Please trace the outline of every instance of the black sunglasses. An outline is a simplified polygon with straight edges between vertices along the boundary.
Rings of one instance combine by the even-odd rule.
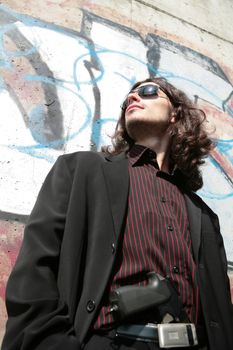
[[[121,106],[122,110],[124,110],[127,108],[128,104],[128,98],[129,94],[137,92],[138,95],[143,98],[151,97],[155,96],[163,98],[169,99],[168,96],[159,96],[158,91],[159,93],[159,90],[163,91],[166,95],[166,93],[159,85],[151,84],[146,84],[148,85],[139,86],[138,88],[131,90],[128,94],[126,98]]]

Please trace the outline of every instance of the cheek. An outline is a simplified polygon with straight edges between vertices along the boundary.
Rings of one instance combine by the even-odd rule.
[[[155,110],[159,110],[165,114],[170,114],[172,110],[172,107],[167,99],[162,98],[158,98],[153,101],[151,100],[152,103],[151,103],[149,107]]]
[[[161,105],[157,105],[153,107],[152,111],[154,111],[154,113],[153,114],[158,116],[159,117],[164,120],[170,120],[171,113],[171,109],[169,108],[167,104],[159,104]]]
[[[167,103],[163,105],[163,112],[165,117],[170,121],[171,121],[173,117],[172,116],[172,108],[169,103]]]

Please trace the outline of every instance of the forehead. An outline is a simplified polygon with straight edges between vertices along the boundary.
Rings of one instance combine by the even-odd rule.
[[[148,85],[151,85],[160,86],[154,82],[143,82],[139,84],[135,89],[136,89],[140,87]]]

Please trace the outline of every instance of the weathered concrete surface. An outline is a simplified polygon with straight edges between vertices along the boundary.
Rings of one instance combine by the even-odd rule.
[[[233,44],[232,27],[233,4],[232,0],[206,0],[208,1],[199,0],[177,1],[176,3],[172,0],[136,0],[143,5],[147,4],[153,8],[175,17],[179,19],[184,23],[192,25],[204,31],[209,33],[213,36],[218,37]]]
[[[229,269],[233,269],[232,215],[233,199],[233,153],[232,149],[233,129],[233,69],[232,65],[233,49],[231,34],[232,1],[179,1],[179,9],[176,1],[140,0],[136,1],[120,0],[70,0],[64,1],[8,0],[0,2],[0,36],[0,104],[3,112],[0,121],[0,143],[1,155],[0,194],[1,198],[0,213],[0,337],[4,330],[6,315],[4,300],[5,284],[20,246],[24,224],[45,176],[58,156],[63,153],[89,149],[100,149],[101,145],[108,143],[119,114],[119,106],[125,94],[134,81],[155,74],[164,75],[173,83],[185,90],[207,114],[209,123],[216,127],[215,137],[219,143],[203,170],[205,186],[200,194],[219,215],[229,262]],[[208,14],[206,22],[204,13]]]
[[[75,30],[79,30],[82,18],[82,13],[81,9],[86,9],[102,17],[136,30],[142,34],[153,33],[184,44],[216,60],[221,60],[223,67],[231,66],[231,58],[233,54],[232,35],[232,30],[233,4],[231,0],[188,1],[180,0],[178,9],[173,0],[145,0],[69,0],[65,1],[61,0],[46,1],[28,0],[19,1],[15,0],[5,0],[0,2],[9,6],[19,12],[62,26]]]
[[[53,0],[49,1],[45,0],[40,1],[34,0],[9,0],[5,0],[0,3],[6,5],[22,14],[29,15],[39,19],[75,30],[79,30],[82,17],[82,13],[81,9],[83,0]]]

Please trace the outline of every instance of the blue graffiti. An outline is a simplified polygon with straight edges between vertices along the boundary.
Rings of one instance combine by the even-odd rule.
[[[81,125],[79,129],[67,136],[58,140],[48,142],[44,139],[42,134],[43,124],[44,106],[39,105],[35,107],[29,115],[29,123],[32,127],[31,129],[33,133],[34,139],[39,143],[35,145],[22,146],[18,145],[8,145],[9,148],[18,150],[20,152],[26,153],[34,157],[47,159],[48,161],[53,162],[55,161],[55,158],[47,155],[46,152],[43,156],[42,150],[45,150],[49,148],[55,148],[59,146],[63,146],[73,139],[89,125],[92,119],[92,113],[89,105],[85,99],[79,94],[66,87],[60,82],[59,86],[73,94],[83,103],[86,109],[86,113],[83,124]],[[44,79],[43,77],[33,76],[27,75],[26,80],[45,81],[50,84],[57,84],[52,80]]]
[[[0,10],[4,12],[26,26],[33,27],[45,28],[76,40],[81,48],[86,48],[86,53],[77,56],[73,63],[73,78],[69,81],[41,75],[27,75],[23,78],[28,84],[37,81],[49,86],[54,86],[59,89],[64,89],[70,93],[75,95],[85,107],[86,112],[81,125],[77,130],[68,136],[59,138],[58,140],[48,141],[43,133],[43,122],[46,111],[43,105],[39,104],[33,108],[28,117],[30,131],[37,145],[29,145],[25,146],[17,145],[7,145],[6,147],[12,148],[35,157],[47,159],[48,161],[53,162],[54,158],[48,154],[47,149],[63,146],[73,139],[81,132],[90,126],[93,119],[93,112],[90,107],[87,97],[81,93],[81,87],[84,85],[94,86],[101,82],[106,76],[106,72],[104,62],[105,58],[118,57],[124,57],[127,61],[128,66],[132,66],[136,63],[147,70],[156,75],[165,77],[170,81],[184,81],[195,87],[215,100],[216,105],[221,105],[226,109],[228,114],[233,116],[233,110],[230,106],[226,106],[220,97],[211,89],[207,88],[205,84],[197,81],[192,78],[180,74],[176,74],[171,70],[163,70],[126,52],[118,50],[111,50],[107,48],[91,45],[89,41],[79,36],[79,33],[70,32],[57,26],[20,14],[3,5],[0,5]],[[11,31],[19,28],[14,24],[3,25],[0,31],[0,48],[1,58],[0,65],[6,69],[12,69],[13,65],[11,59],[15,57],[28,57],[39,50],[39,43],[36,43],[30,48],[13,52],[6,50],[3,43],[4,36]],[[98,120],[95,121],[92,127],[91,138],[98,148],[103,142],[101,131],[104,124],[116,122],[115,119],[100,115]],[[85,60],[88,61],[92,60],[96,62],[95,68],[98,72],[94,78],[83,80],[79,77],[80,70],[83,70]],[[218,140],[218,150],[228,158],[231,162],[233,161],[231,153],[232,147],[232,140]],[[130,86],[137,81],[135,72],[130,76],[126,76],[121,72],[115,71],[114,73]],[[225,199],[233,195],[233,192],[223,195],[209,193],[206,190],[202,195],[211,198]],[[7,88],[2,79],[0,80],[0,88]],[[219,164],[211,160],[216,167],[221,170]]]
[[[111,118],[107,118],[103,119],[100,119],[96,120],[93,126],[92,131],[92,138],[93,142],[97,145],[102,145],[104,144],[104,140],[102,139],[102,135],[101,130],[103,125],[109,123],[115,123],[116,121],[115,119]]]

